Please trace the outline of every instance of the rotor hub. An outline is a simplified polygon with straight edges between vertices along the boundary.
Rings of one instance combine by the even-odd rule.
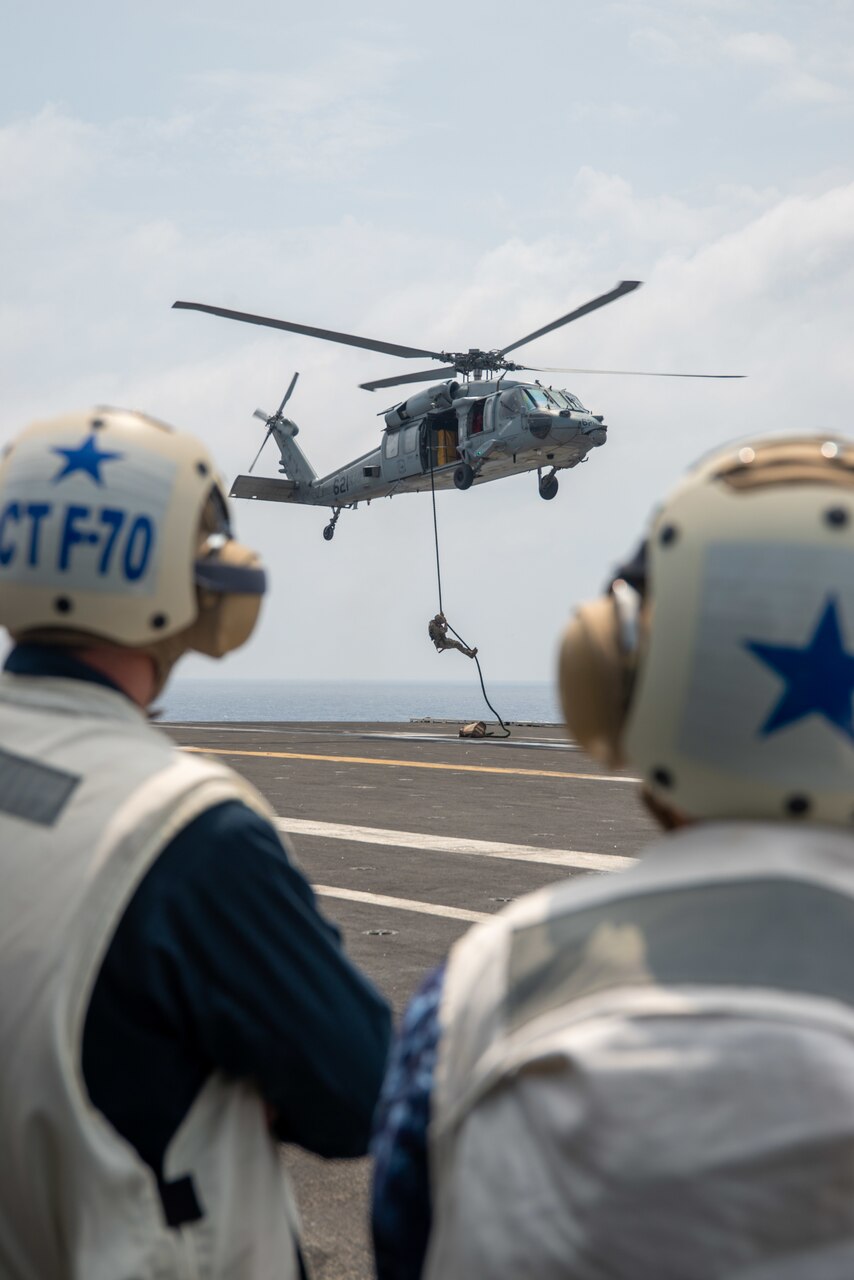
[[[469,375],[479,371],[483,372],[512,371],[522,367],[508,360],[497,350],[488,351],[472,348],[465,352],[450,353],[446,352],[441,353],[441,358],[447,365],[453,365],[456,371],[463,375]]]

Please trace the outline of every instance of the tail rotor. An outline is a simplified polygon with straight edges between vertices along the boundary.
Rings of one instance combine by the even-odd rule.
[[[262,409],[256,409],[252,416],[266,422],[267,430],[260,447],[248,469],[251,474],[271,434],[274,427],[283,421],[283,411],[292,394],[299,376],[299,372],[295,372],[287,390],[278,408],[274,414],[268,416]]]

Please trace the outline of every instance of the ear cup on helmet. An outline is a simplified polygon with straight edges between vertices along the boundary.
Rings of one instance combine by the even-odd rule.
[[[215,567],[225,580],[233,582],[237,589],[220,592],[199,586],[199,614],[187,638],[187,647],[208,656],[219,657],[238,648],[248,640],[254,629],[259,615],[263,590],[263,573],[258,555],[250,549],[230,539],[215,552]],[[253,589],[241,591],[239,587],[242,579]]]
[[[594,756],[611,767],[622,766],[625,762],[622,752],[621,735],[625,719],[629,665],[620,643],[619,619],[614,599],[609,595],[580,606],[564,632],[559,653],[559,687],[563,712],[568,726],[575,739]]]

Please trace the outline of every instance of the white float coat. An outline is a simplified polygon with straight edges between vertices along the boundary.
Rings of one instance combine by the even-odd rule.
[[[746,823],[697,826],[664,839],[631,871],[564,883],[527,897],[463,937],[451,954],[445,981],[430,1134],[433,1222],[425,1280],[639,1280],[840,1280],[854,1275],[854,840],[835,829]]]
[[[199,1280],[290,1280],[298,1275],[295,1208],[277,1145],[268,1130],[261,1097],[247,1084],[211,1075],[166,1150],[163,1175],[173,1182],[189,1179],[204,1216],[177,1228],[167,1227],[154,1173],[91,1105],[81,1075],[80,1048],[89,995],[117,922],[140,880],[169,841],[200,812],[235,798],[268,815],[267,807],[255,790],[224,766],[183,755],[124,696],[95,684],[56,678],[25,679],[6,675],[0,677],[4,787],[0,785],[0,846],[3,860],[0,931],[0,1273],[4,1280],[177,1280],[186,1276]]]

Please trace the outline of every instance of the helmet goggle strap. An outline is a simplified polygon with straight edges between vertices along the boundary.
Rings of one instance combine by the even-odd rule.
[[[618,568],[615,575],[607,585],[606,592],[612,603],[616,622],[616,637],[620,652],[627,661],[627,674],[629,683],[628,694],[633,675],[641,638],[641,623],[647,585],[647,544],[645,539],[630,560]]]
[[[648,545],[645,538],[639,545],[632,557],[618,568],[612,580],[607,585],[606,590],[610,590],[613,581],[620,579],[634,589],[642,598],[646,596],[648,572],[647,568],[648,554]]]
[[[616,616],[618,645],[622,654],[628,658],[632,658],[637,654],[640,636],[640,622],[643,599],[639,591],[622,577],[616,577],[610,585],[610,595]]]
[[[197,587],[217,594],[238,595],[263,595],[266,589],[266,574],[257,563],[242,563],[243,557],[222,554],[229,542],[235,547],[228,506],[218,485],[213,485],[202,513],[201,524],[202,542],[194,564],[194,580]]]
[[[217,483],[211,489],[202,513],[201,522],[201,528],[203,532],[215,534],[224,534],[227,539],[233,538],[233,533],[229,510],[224,496]]]

